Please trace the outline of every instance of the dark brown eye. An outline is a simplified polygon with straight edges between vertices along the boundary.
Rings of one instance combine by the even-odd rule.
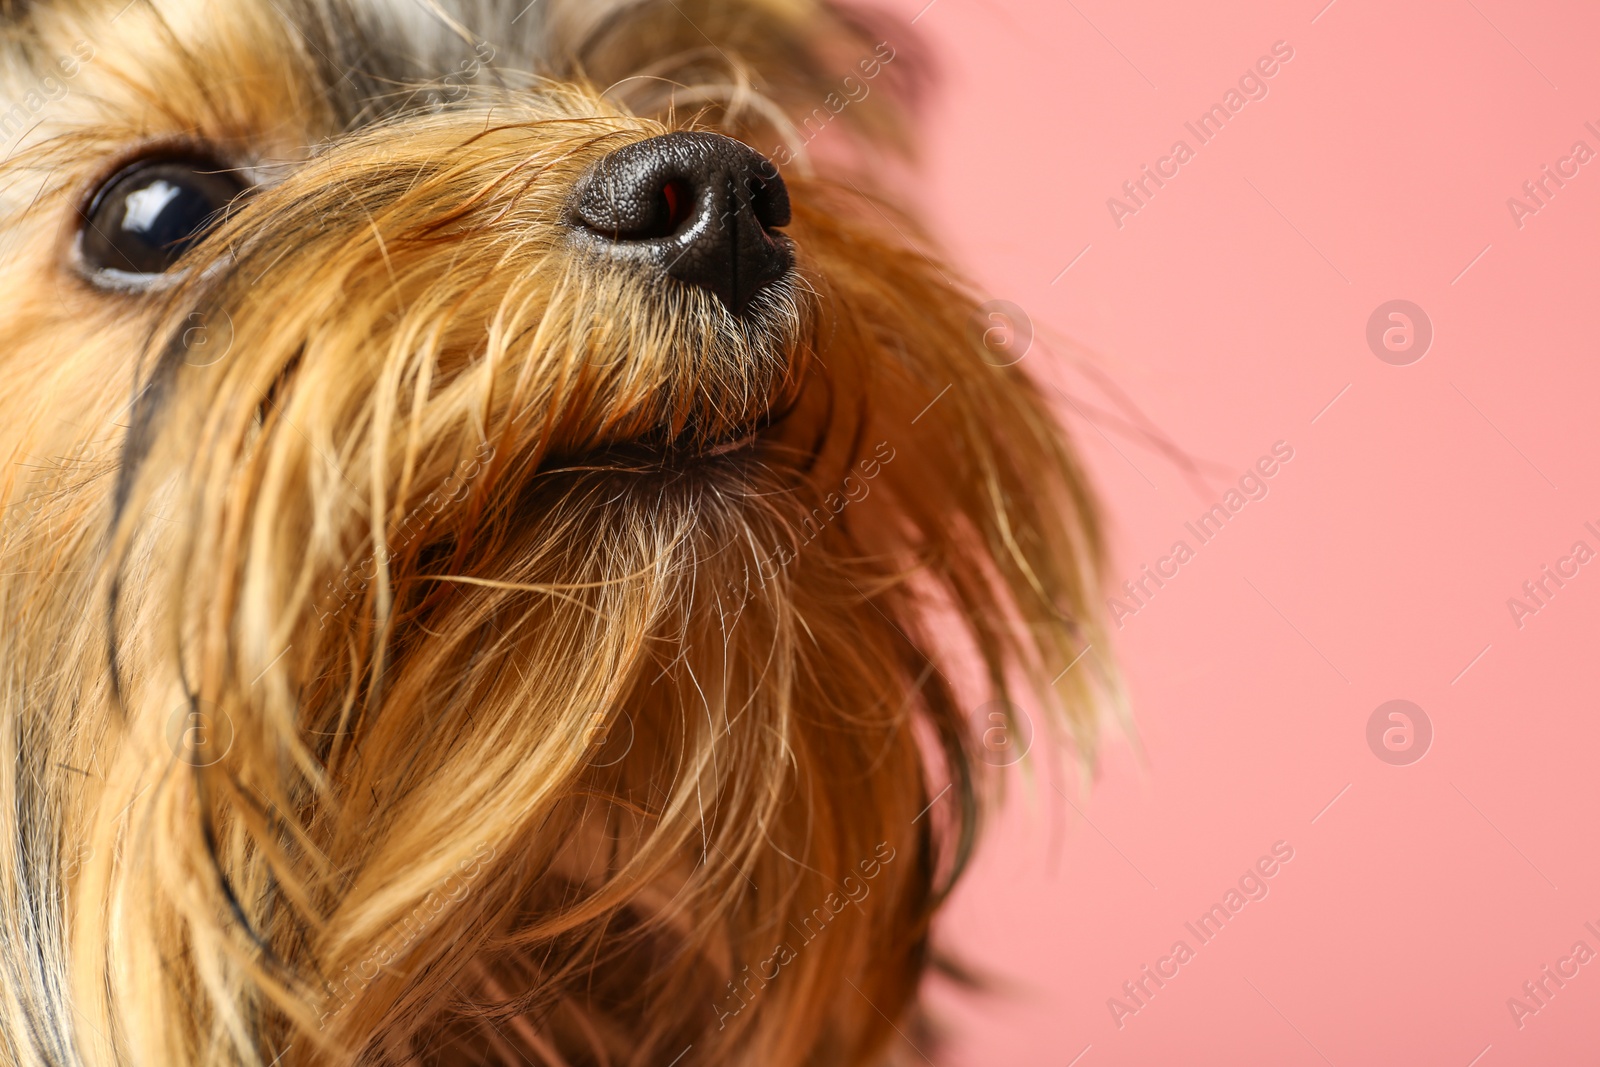
[[[213,160],[202,158],[167,158],[136,162],[112,177],[95,195],[83,217],[79,248],[83,269],[101,281],[132,286],[146,284],[163,273],[208,232],[226,206],[248,188],[248,184]]]

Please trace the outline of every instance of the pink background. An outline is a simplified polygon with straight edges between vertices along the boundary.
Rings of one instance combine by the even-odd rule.
[[[1143,748],[1113,735],[1093,787],[1018,789],[943,925],[948,941],[1010,986],[1003,996],[932,995],[952,1042],[931,1054],[937,1065],[1330,1064],[1589,1064],[1600,1051],[1600,958],[1588,964],[1519,1028],[1506,1002],[1581,939],[1600,952],[1600,867],[1596,632],[1600,619],[1600,562],[1588,565],[1519,629],[1506,602],[1581,539],[1600,551],[1600,473],[1594,462],[1600,159],[1588,164],[1519,228],[1506,202],[1581,139],[1600,152],[1595,5],[1502,0],[1125,2],[1077,0],[898,0],[942,61],[943,88],[927,113],[927,183],[913,193],[986,293],[1020,304],[1042,331],[1075,339],[1168,437],[1204,466],[1204,486],[1110,419],[1069,417],[1111,513],[1117,583],[1158,558],[1274,441],[1288,441],[1296,457],[1115,636]],[[1295,51],[1254,100],[1119,229],[1105,202],[1188,133],[1185,128],[1281,39]],[[1422,306],[1436,333],[1426,357],[1406,367],[1380,362],[1365,340],[1369,315],[1397,297]],[[1365,738],[1368,717],[1389,699],[1413,700],[1433,724],[1432,748],[1408,767],[1380,762]],[[1295,855],[1212,943],[1202,946],[1185,929],[1280,839]],[[1119,1029],[1106,1002],[1183,937],[1196,956]],[[1030,367],[1102,409],[1107,397],[1048,339],[1029,355]]]

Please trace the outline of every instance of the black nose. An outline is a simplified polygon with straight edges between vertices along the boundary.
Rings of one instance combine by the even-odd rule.
[[[790,222],[788,191],[775,166],[757,152],[734,139],[711,133],[679,132],[640,141],[604,157],[586,179],[575,202],[576,223],[605,241],[608,256],[651,263],[670,276],[713,292],[733,313],[742,313],[761,289],[787,275],[793,264],[792,244],[786,236],[772,231]]]

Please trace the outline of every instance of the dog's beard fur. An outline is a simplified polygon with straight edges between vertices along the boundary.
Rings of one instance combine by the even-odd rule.
[[[928,924],[969,854],[983,789],[966,708],[1019,690],[1089,758],[1094,660],[1056,680],[1095,640],[1097,535],[1083,479],[1030,379],[981,359],[969,300],[882,209],[819,178],[790,178],[798,269],[736,318],[709,295],[605,263],[572,239],[565,207],[582,176],[608,151],[689,123],[661,87],[675,81],[700,127],[771,136],[769,118],[808,111],[829,85],[828,57],[872,52],[858,25],[808,3],[548,4],[522,65],[566,78],[480,89],[444,106],[328,71],[372,69],[377,12],[245,3],[108,5],[62,1],[11,12],[12,76],[90,39],[96,57],[5,164],[7,390],[0,404],[4,538],[0,556],[0,1056],[19,1064],[542,1062],[694,1064],[857,1064],[883,1056],[930,960]],[[156,140],[214,143],[267,179],[195,252],[172,289],[139,295],[95,292],[66,267],[79,199],[131,145]],[[859,129],[891,129],[882,98],[856,108]],[[513,5],[476,32],[512,38]]]

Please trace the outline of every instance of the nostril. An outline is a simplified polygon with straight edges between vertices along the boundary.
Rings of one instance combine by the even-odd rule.
[[[775,195],[768,182],[760,177],[751,177],[746,184],[752,209],[763,228],[779,228],[789,225],[791,221],[791,210],[786,191],[781,195]]]
[[[682,131],[636,142],[601,158],[575,193],[571,222],[602,242],[603,255],[611,259],[651,266],[667,276],[711,292],[736,314],[741,313],[762,288],[783,278],[793,266],[792,244],[777,229],[791,222],[786,184],[773,165],[750,147],[723,135]]]
[[[611,241],[644,241],[673,237],[691,221],[696,209],[696,188],[687,178],[649,175],[643,181],[633,180],[619,187],[614,180],[597,180],[578,204],[575,220],[592,232]]]
[[[680,231],[689,221],[692,216],[694,203],[694,190],[686,180],[679,178],[669,179],[663,186],[661,193],[661,206],[665,220],[664,233],[660,236],[670,236]]]

